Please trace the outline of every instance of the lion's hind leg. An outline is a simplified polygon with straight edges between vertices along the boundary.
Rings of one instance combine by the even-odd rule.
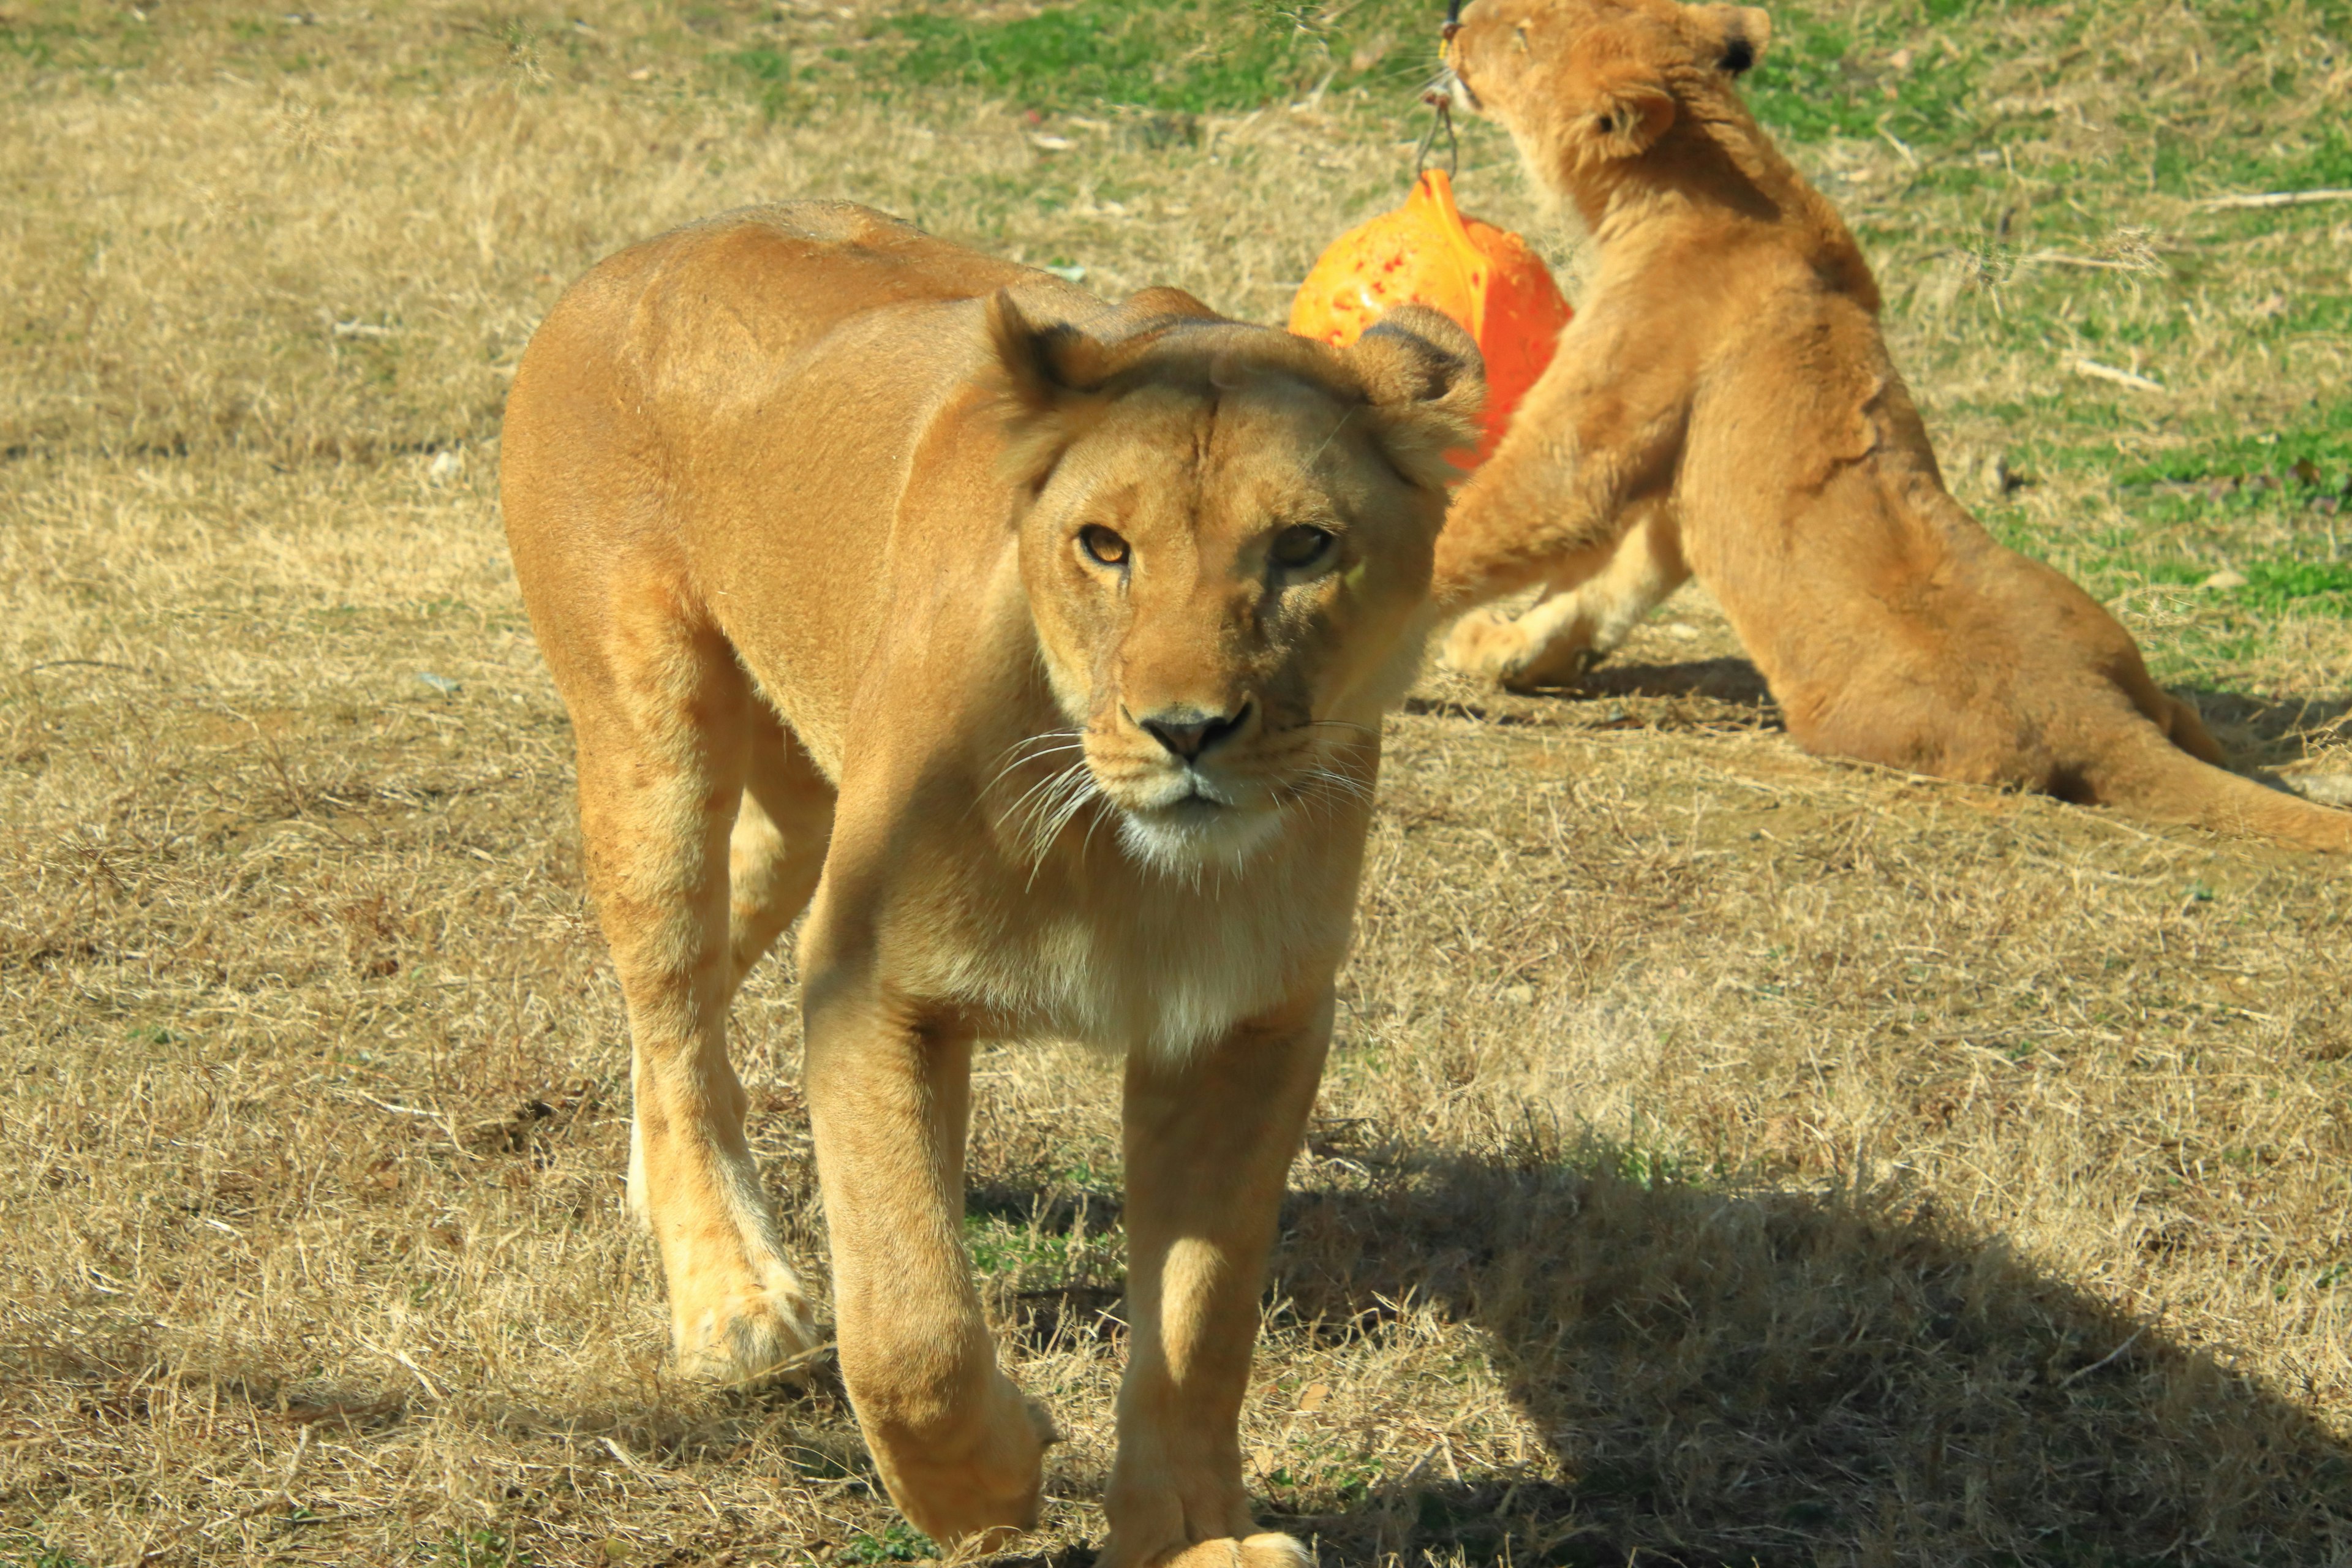
[[[695,1374],[738,1382],[772,1373],[817,1342],[808,1296],[781,1253],[772,1215],[744,1137],[746,1095],[727,1055],[726,1014],[740,974],[730,937],[730,846],[763,713],[730,647],[715,631],[681,623],[673,595],[650,592],[614,607],[611,634],[567,660],[566,697],[579,738],[581,815],[593,889],[625,994],[634,1047],[630,1200],[659,1247],[670,1303],[674,1351],[682,1367]]]
[[[2165,692],[2166,708],[2164,717],[2168,736],[2175,745],[2197,759],[2219,766],[2228,766],[2226,753],[2206,727],[2200,711],[2193,704]]]

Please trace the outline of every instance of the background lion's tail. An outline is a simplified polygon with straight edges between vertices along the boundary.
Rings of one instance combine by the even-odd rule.
[[[2323,806],[2200,761],[2177,747],[2152,725],[2135,725],[2133,737],[2092,778],[2095,800],[2158,820],[2186,823],[2223,833],[2261,837],[2308,848],[2352,854],[2352,813]]]

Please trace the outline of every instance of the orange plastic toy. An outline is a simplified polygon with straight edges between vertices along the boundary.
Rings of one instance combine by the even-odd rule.
[[[1518,236],[1460,214],[1445,172],[1423,171],[1403,207],[1374,218],[1342,236],[1318,259],[1295,298],[1287,325],[1293,332],[1344,347],[1395,305],[1417,303],[1441,310],[1469,331],[1485,356],[1489,390],[1478,460],[1490,455],[1523,396],[1549,363],[1571,311],[1543,262]]]

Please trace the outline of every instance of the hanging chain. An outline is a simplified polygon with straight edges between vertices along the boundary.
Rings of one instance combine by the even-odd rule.
[[[1416,176],[1426,169],[1438,135],[1443,132],[1446,145],[1445,170],[1451,179],[1458,174],[1459,145],[1451,113],[1451,99],[1444,90],[1434,89],[1423,94],[1423,102],[1433,110],[1433,120],[1418,143],[1414,165]]]
[[[1423,172],[1441,130],[1446,140],[1446,172],[1451,179],[1458,174],[1459,145],[1451,113],[1451,95],[1444,85],[1436,85],[1423,93],[1423,102],[1433,110],[1433,119],[1421,139],[1415,153],[1415,176]],[[1441,29],[1442,53],[1460,31],[1460,15],[1463,0],[1447,0],[1445,18]],[[1441,74],[1441,84],[1450,76],[1450,71]]]

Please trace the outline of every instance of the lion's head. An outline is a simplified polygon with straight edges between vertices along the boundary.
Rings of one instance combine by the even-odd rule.
[[[1072,803],[1097,795],[1116,811],[1125,845],[1140,861],[1177,869],[1241,860],[1278,835],[1284,822],[1362,786],[1373,726],[1412,678],[1431,618],[1428,594],[1433,546],[1455,473],[1445,454],[1468,445],[1484,388],[1478,353],[1466,334],[1442,315],[1415,309],[1397,312],[1344,352],[1275,331],[1224,321],[1173,292],[1159,320],[1111,342],[1028,321],[1007,294],[989,305],[1011,468],[1030,501],[1021,523],[1021,568],[1050,687],[1081,748],[1085,770]]]
[[[1722,4],[1683,5],[1672,0],[1470,0],[1444,49],[1445,79],[1459,107],[1496,118],[1509,132],[1541,187],[1554,192],[1575,193],[1613,163],[1641,156],[1667,135],[1679,118],[1734,101],[1729,84],[1759,59],[1769,36],[1769,16],[1759,8]]]

